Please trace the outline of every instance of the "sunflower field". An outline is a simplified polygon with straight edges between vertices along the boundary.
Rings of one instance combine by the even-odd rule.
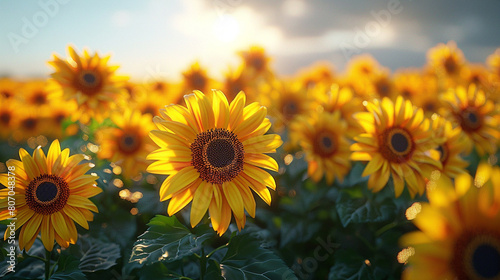
[[[186,67],[181,79],[140,82],[120,71],[119,62],[94,50],[69,45],[65,54],[48,55],[47,62],[52,72],[46,79],[0,78],[0,230],[4,235],[0,249],[0,273],[1,279],[259,279],[500,279],[500,67],[500,48],[490,55],[483,64],[470,64],[453,40],[428,49],[426,66],[390,71],[368,54],[352,57],[344,72],[337,72],[330,64],[319,62],[289,77],[276,74],[264,47],[252,46],[233,55],[241,62],[218,79],[211,77],[209,66],[196,62]]]

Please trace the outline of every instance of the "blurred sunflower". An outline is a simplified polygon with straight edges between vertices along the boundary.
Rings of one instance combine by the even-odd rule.
[[[8,138],[12,133],[15,128],[17,128],[18,119],[17,116],[19,109],[20,104],[13,98],[8,98],[0,97],[0,138],[4,139]]]
[[[361,128],[354,116],[355,113],[364,111],[361,100],[353,95],[352,91],[348,88],[341,88],[335,84],[330,86],[329,86],[327,91],[321,86],[315,87],[312,91],[312,95],[316,98],[317,102],[313,103],[313,111],[319,110],[315,106],[320,106],[320,110],[324,110],[325,112],[332,113],[339,111],[341,115],[341,119],[347,122],[346,134],[350,139],[362,132]]]
[[[98,157],[102,159],[108,159],[121,167],[123,176],[130,178],[135,176],[146,169],[149,162],[146,160],[146,156],[155,149],[154,145],[148,135],[149,132],[155,128],[150,114],[143,115],[137,111],[127,110],[122,113],[116,112],[111,115],[111,119],[117,127],[112,127],[104,128],[98,131],[96,137],[97,143],[100,147]]]
[[[78,154],[69,157],[69,149],[61,150],[58,140],[54,140],[50,146],[47,157],[40,146],[35,150],[32,157],[24,148],[19,150],[20,161],[12,159],[7,161],[6,166],[15,166],[15,184],[16,217],[15,230],[21,229],[19,236],[19,246],[21,250],[29,250],[40,232],[43,244],[48,251],[52,251],[54,244],[54,239],[62,248],[76,243],[78,237],[75,222],[88,230],[88,221],[94,220],[91,211],[98,212],[97,208],[88,198],[99,194],[102,190],[96,186],[95,180],[99,177],[84,174],[92,168],[91,164],[79,164],[86,156]],[[0,220],[11,218],[7,199],[9,188],[2,188],[0,192]],[[6,187],[9,181],[7,174],[0,174],[0,183]],[[4,240],[9,236],[6,230]]]
[[[41,110],[37,107],[32,105],[30,106],[25,106],[24,110],[19,110],[16,114],[16,126],[13,131],[12,135],[15,141],[20,142],[25,140],[31,137],[37,136],[42,134],[48,130],[48,124],[46,120],[50,112],[46,110]]]
[[[460,77],[460,73],[465,63],[465,59],[463,54],[454,41],[450,41],[446,44],[441,43],[434,47],[428,50],[427,55],[428,62],[431,67],[435,70],[435,72],[440,79],[446,79],[446,81],[442,80],[445,84],[443,85],[444,89],[450,86],[456,86],[458,81]]]
[[[486,63],[487,61],[487,63],[490,67],[493,74],[497,76],[497,78],[500,78],[500,48],[497,48],[494,53],[488,56]]]
[[[183,92],[186,93],[191,92],[194,90],[207,91],[210,89],[212,81],[208,76],[205,69],[201,67],[199,63],[195,61],[190,67],[187,71],[183,72],[182,74],[184,78],[184,88]]]
[[[50,104],[49,97],[49,93],[46,81],[41,81],[35,80],[24,83],[19,90],[20,94],[18,96],[24,103],[30,105],[44,109]]]
[[[484,91],[488,92],[490,88],[488,77],[488,72],[487,68],[480,64],[469,64],[462,67],[461,78],[462,82],[460,83],[464,86],[469,86],[470,84],[474,84]]]
[[[284,129],[286,125],[290,124],[297,116],[307,113],[312,106],[313,98],[309,95],[307,90],[298,83],[289,83],[281,81],[276,81],[264,91],[269,94],[262,94],[263,103],[270,109],[270,115],[275,118],[274,128],[276,131],[280,131]]]
[[[314,114],[311,116],[299,116],[295,122],[291,125],[291,134],[295,134],[303,151],[304,151],[308,162],[308,174],[315,182],[319,182],[325,174],[328,185],[333,183],[335,178],[341,183],[345,175],[349,172],[351,165],[349,159],[350,153],[350,144],[346,137],[347,123],[341,119],[340,110],[333,113],[323,112]]]
[[[428,190],[429,203],[422,203],[420,212],[413,221],[420,231],[405,234],[399,241],[402,246],[414,248],[415,254],[408,259],[408,266],[403,273],[403,279],[500,279],[500,212],[497,207],[492,207],[492,202],[500,206],[500,168],[492,166],[484,168],[485,173],[478,169],[478,173],[487,177],[480,180],[477,175],[474,181],[468,174],[461,174],[455,181],[455,188],[447,181],[431,181]]]
[[[70,119],[73,112],[77,110],[77,105],[74,100],[66,101],[55,99],[49,103],[50,109],[46,120],[43,120],[49,124],[45,127],[47,128],[44,132],[47,136],[56,139],[60,139],[66,136],[70,136],[75,134],[78,132],[79,128],[78,124],[74,123],[66,127],[63,132],[63,123],[66,119]]]
[[[242,75],[249,81],[257,81],[268,80],[272,79],[274,75],[272,71],[269,66],[270,57],[266,56],[265,49],[259,46],[252,46],[247,50],[239,52],[240,57],[243,59],[242,71]]]
[[[432,138],[429,120],[425,118],[422,110],[414,108],[410,101],[405,100],[399,96],[394,104],[389,98],[384,98],[381,102],[377,99],[366,103],[367,112],[361,112],[354,115],[365,132],[354,138],[356,142],[351,147],[353,153],[350,159],[360,161],[369,161],[363,172],[362,176],[369,176],[368,187],[376,193],[386,186],[391,175],[393,180],[395,189],[395,196],[399,197],[403,191],[405,182],[412,197],[417,193],[422,195],[425,189],[425,178],[429,177],[431,172],[442,167],[441,163],[429,154],[436,145]]]
[[[275,189],[276,185],[273,177],[260,167],[277,171],[278,166],[275,160],[264,154],[274,152],[282,143],[280,136],[271,134],[265,135],[272,123],[266,118],[267,109],[255,102],[245,107],[246,99],[244,92],[239,93],[229,105],[223,92],[215,90],[206,95],[199,91],[184,96],[186,107],[179,105],[170,105],[161,110],[161,117],[155,117],[154,121],[159,129],[151,131],[150,136],[160,148],[150,154],[147,159],[156,161],[147,168],[149,173],[170,175],[162,184],[160,191],[161,201],[170,200],[167,211],[169,215],[173,215],[192,201],[190,222],[193,227],[199,223],[208,208],[213,228],[221,235],[227,230],[233,213],[239,230],[244,227],[246,219],[244,209],[251,217],[255,215],[255,201],[250,189],[257,193],[268,205],[272,202],[268,187]]]
[[[381,72],[376,74],[375,74],[372,79],[373,93],[374,91],[376,97],[380,98],[387,97],[391,99],[394,99],[394,85],[392,80],[387,72]]]
[[[383,96],[387,96],[391,93],[392,89],[391,81],[389,79],[388,69],[381,67],[379,64],[371,55],[366,54],[364,55],[360,55],[353,58],[348,62],[346,76],[341,79],[340,85],[344,87],[350,87],[355,95],[369,100]]]
[[[308,89],[314,87],[318,85],[329,86],[334,82],[334,74],[333,67],[327,63],[320,62],[299,72],[295,80],[302,84],[303,87]]]
[[[243,75],[243,68],[239,67],[236,71],[231,70],[225,74],[223,85],[223,91],[230,102],[237,96],[237,94],[241,91],[245,92],[248,100],[254,100],[255,98],[253,89],[250,85],[248,78]]]
[[[443,115],[447,116],[449,120],[460,126],[467,136],[474,144],[479,154],[483,155],[484,153],[492,154],[496,152],[500,129],[498,121],[499,109],[491,100],[488,100],[483,91],[479,89],[474,85],[470,85],[467,89],[460,86],[455,89],[451,89],[442,97],[446,104],[446,109]]]
[[[422,75],[416,70],[408,70],[404,71],[398,72],[394,74],[394,84],[396,95],[400,95],[404,98],[411,101],[413,103],[415,103],[414,99],[418,99],[419,94],[423,91],[424,85],[424,81]]]
[[[8,78],[0,78],[0,98],[3,98],[8,99],[17,95],[19,87],[23,84],[19,82]]]
[[[72,46],[68,46],[68,52],[70,56],[67,60],[63,60],[54,54],[53,61],[48,62],[56,71],[51,75],[58,86],[53,88],[54,91],[62,95],[63,100],[68,100],[75,99],[78,104],[78,109],[73,116],[73,120],[79,120],[83,123],[88,123],[90,118],[94,118],[101,123],[125,96],[124,82],[129,78],[122,76],[118,76],[114,73],[120,66],[108,66],[109,55],[101,58],[96,52],[92,57],[86,49],[82,56],[78,55]]]
[[[439,159],[442,164],[441,176],[445,176],[449,179],[454,178],[463,173],[468,172],[464,169],[470,164],[460,156],[470,149],[470,143],[460,127],[453,127],[451,122],[448,121],[443,118],[436,115],[433,118],[432,125],[432,129],[434,132],[434,138],[437,144],[438,144],[437,149],[439,153]]]

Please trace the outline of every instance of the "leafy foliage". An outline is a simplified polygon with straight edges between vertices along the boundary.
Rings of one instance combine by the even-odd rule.
[[[142,264],[152,264],[160,261],[167,262],[172,262],[200,251],[203,242],[214,235],[210,232],[197,236],[191,233],[184,225],[179,222],[175,216],[169,217],[158,215],[150,221],[148,230],[139,237],[133,248],[130,261]]]

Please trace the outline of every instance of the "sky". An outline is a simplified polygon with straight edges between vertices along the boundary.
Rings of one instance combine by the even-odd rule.
[[[468,61],[481,63],[500,46],[500,0],[467,1],[463,0],[373,0],[367,1],[289,0],[148,0],[144,1],[120,0],[103,1],[52,0],[26,1],[0,0],[0,76],[25,77],[46,77],[53,71],[46,62],[55,54],[66,58],[69,43],[80,51],[85,48],[101,55],[111,54],[110,64],[121,66],[117,73],[130,76],[139,81],[161,78],[175,80],[196,60],[208,69],[209,75],[217,78],[239,63],[238,51],[247,49],[252,45],[262,45],[272,59],[271,66],[279,75],[290,75],[318,61],[330,62],[338,72],[342,72],[350,58],[361,53],[370,53],[383,65],[393,70],[400,68],[421,67],[426,63],[427,49],[454,39]]]

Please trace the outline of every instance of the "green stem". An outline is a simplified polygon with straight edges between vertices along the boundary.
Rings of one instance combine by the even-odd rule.
[[[375,251],[375,247],[362,236],[358,233],[356,233],[356,235],[363,243],[363,244],[369,248],[371,249],[369,250]]]
[[[204,248],[202,247],[201,251],[200,266],[200,279],[203,280],[206,270],[206,263],[207,257],[204,252]]]
[[[51,251],[46,250],[45,268],[45,279],[48,280],[50,279],[50,274],[51,272],[50,267]]]
[[[376,231],[375,236],[379,237],[381,235],[387,231],[399,225],[398,224],[397,222],[393,222],[391,223],[390,223],[384,226],[378,230]]]
[[[34,258],[42,261],[45,263],[46,259],[35,255],[30,255],[25,252],[23,253],[28,257]]]
[[[58,258],[51,268],[50,271],[49,275],[51,275],[49,276],[53,275],[54,270],[56,267],[60,258],[60,254]]]
[[[209,259],[215,252],[228,246],[228,243],[225,244],[215,249],[207,255],[207,259]]]

